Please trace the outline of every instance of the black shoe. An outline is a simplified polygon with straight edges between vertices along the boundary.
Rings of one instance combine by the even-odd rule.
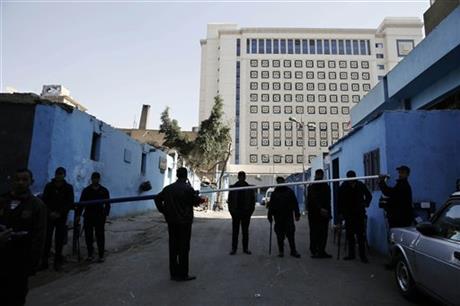
[[[251,255],[252,253],[252,252],[248,250],[244,250],[243,252],[248,255]]]
[[[236,250],[232,250],[229,254],[230,255],[235,255],[236,254]]]
[[[367,263],[365,264],[369,263],[369,261],[367,257],[362,257],[361,260],[362,263]]]
[[[46,270],[50,267],[49,266],[48,262],[42,262],[41,266],[40,264],[40,270],[39,268],[40,272],[42,270]]]
[[[291,252],[290,256],[291,254],[291,256],[296,258],[300,258],[302,256],[297,252]]]
[[[184,277],[180,277],[175,279],[176,281],[180,281],[181,282],[195,280],[196,278],[196,276],[186,276]]]
[[[355,256],[350,255],[345,257],[344,256],[343,260],[354,260],[355,258]]]
[[[311,254],[311,256],[310,257],[314,259],[318,258],[322,258],[317,254]]]
[[[284,257],[284,253],[282,252],[280,252],[278,256],[279,257],[281,258]]]
[[[320,254],[319,254],[318,258],[332,258],[332,255],[329,254],[325,252]]]

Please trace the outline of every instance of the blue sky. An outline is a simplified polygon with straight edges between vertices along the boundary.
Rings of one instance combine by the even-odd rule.
[[[315,27],[339,27],[376,28],[385,16],[413,16],[422,18],[429,5],[429,0],[423,1],[328,1],[252,3],[230,2],[185,2],[180,3],[136,2],[61,2],[2,1],[2,37],[1,41],[2,59],[2,92],[8,85],[20,91],[40,93],[43,84],[62,84],[71,91],[71,95],[88,108],[88,112],[116,127],[132,127],[134,121],[138,122],[142,104],[152,104],[148,128],[158,128],[160,113],[166,106],[170,106],[172,115],[185,130],[197,125],[198,116],[200,60],[200,39],[206,37],[206,23],[219,22],[237,23],[242,27],[256,26]]]

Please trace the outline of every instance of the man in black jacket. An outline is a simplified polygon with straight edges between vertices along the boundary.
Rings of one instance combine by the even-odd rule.
[[[98,204],[92,204],[80,207],[77,208],[78,220],[83,211],[85,237],[88,255],[87,261],[93,261],[94,249],[93,243],[94,239],[94,233],[95,233],[99,257],[98,262],[105,262],[104,252],[105,254],[105,225],[106,219],[109,215],[111,206],[109,202],[103,202]],[[108,189],[101,185],[100,184],[101,175],[97,172],[93,172],[91,176],[91,184],[83,190],[80,198],[80,202],[85,201],[110,199],[110,195]]]
[[[20,169],[14,174],[12,191],[0,197],[0,299],[0,304],[6,306],[16,306],[25,304],[26,297],[28,290],[28,277],[36,273],[42,254],[46,232],[46,217],[47,219],[46,207],[41,200],[31,194],[29,188],[33,181],[32,172],[27,169]]]
[[[235,255],[237,250],[239,232],[240,224],[241,224],[243,239],[242,238],[243,252],[246,254],[250,255],[251,253],[248,248],[249,238],[249,226],[251,217],[255,209],[255,194],[253,190],[241,190],[239,191],[230,191],[228,198],[228,206],[232,219],[232,249],[229,255]],[[230,188],[245,187],[250,186],[246,181],[246,175],[244,171],[240,171],[238,174],[238,181],[234,184],[230,186]]]
[[[177,170],[177,181],[165,187],[154,199],[156,205],[158,209],[164,216],[168,225],[169,241],[169,264],[171,280],[178,281],[187,281],[196,279],[196,277],[188,275],[189,265],[189,257],[191,234],[194,213],[193,209],[205,200],[201,199],[189,183],[187,179],[188,175],[186,168],[182,167]]]
[[[387,176],[383,175],[379,177],[379,186],[383,194],[388,198],[386,206],[384,208],[386,212],[388,223],[390,228],[399,227],[407,227],[412,225],[414,220],[412,201],[412,192],[411,187],[408,181],[408,178],[410,174],[410,168],[404,165],[397,168],[399,175],[396,185],[393,187],[389,187],[386,183]]]
[[[300,254],[297,252],[295,242],[295,228],[294,219],[299,222],[300,218],[300,213],[296,196],[290,188],[286,186],[276,187],[271,196],[268,205],[268,219],[271,224],[274,216],[275,222],[274,229],[277,237],[279,252],[279,257],[284,257],[284,243],[285,237],[287,237],[290,247],[292,257],[300,258]],[[276,180],[279,185],[285,183],[285,179],[279,176]]]
[[[371,194],[364,183],[356,180],[352,180],[343,182],[339,189],[338,200],[338,209],[339,213],[345,220],[346,235],[348,244],[348,256],[344,257],[344,260],[350,260],[355,259],[355,235],[357,237],[360,258],[363,263],[367,263],[368,261],[365,250],[365,233],[366,208],[369,207],[372,198]],[[356,177],[356,173],[351,170],[347,172],[347,178],[352,178]]]
[[[44,254],[42,261],[42,269],[48,269],[48,261],[52,243],[53,235],[55,235],[55,245],[54,268],[59,271],[64,260],[63,259],[62,251],[67,230],[66,226],[67,218],[69,210],[73,208],[74,202],[74,193],[72,185],[68,184],[65,179],[66,171],[63,167],[58,167],[55,172],[55,176],[53,180],[45,186],[43,194],[43,201],[47,207],[48,217],[48,223]]]
[[[307,190],[308,194],[307,196],[308,214],[310,229],[310,249],[312,258],[331,258],[332,256],[326,253],[325,249],[327,244],[328,226],[331,215],[331,197],[329,183],[315,183],[310,185]],[[321,168],[315,171],[315,181],[323,180],[324,176],[324,172]]]

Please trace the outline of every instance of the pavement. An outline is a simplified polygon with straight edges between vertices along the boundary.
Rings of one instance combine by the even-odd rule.
[[[297,224],[296,243],[302,258],[298,259],[289,256],[289,248],[286,241],[286,255],[283,259],[278,257],[275,235],[273,238],[272,254],[268,256],[269,224],[265,216],[265,207],[257,207],[250,226],[250,248],[252,255],[243,254],[241,248],[235,256],[229,256],[231,241],[231,220],[228,212],[196,212],[192,233],[190,260],[190,274],[197,276],[197,280],[186,282],[174,282],[169,279],[167,229],[161,214],[154,212],[136,217],[114,220],[107,228],[107,244],[108,254],[105,263],[69,262],[63,272],[41,272],[31,279],[31,285],[27,305],[175,305],[211,305],[216,306],[271,305],[412,305],[399,295],[394,281],[393,272],[384,270],[383,266],[384,258],[371,252],[369,265],[358,261],[347,261],[332,259],[310,259],[308,248],[308,222],[304,215]],[[327,251],[335,255],[337,250],[330,235]],[[82,254],[86,253],[83,246]]]

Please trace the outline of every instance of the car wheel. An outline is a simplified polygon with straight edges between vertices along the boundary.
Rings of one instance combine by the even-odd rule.
[[[409,268],[408,264],[403,256],[399,254],[396,259],[395,274],[396,283],[401,294],[406,298],[410,300],[415,300],[417,296],[417,290]]]

